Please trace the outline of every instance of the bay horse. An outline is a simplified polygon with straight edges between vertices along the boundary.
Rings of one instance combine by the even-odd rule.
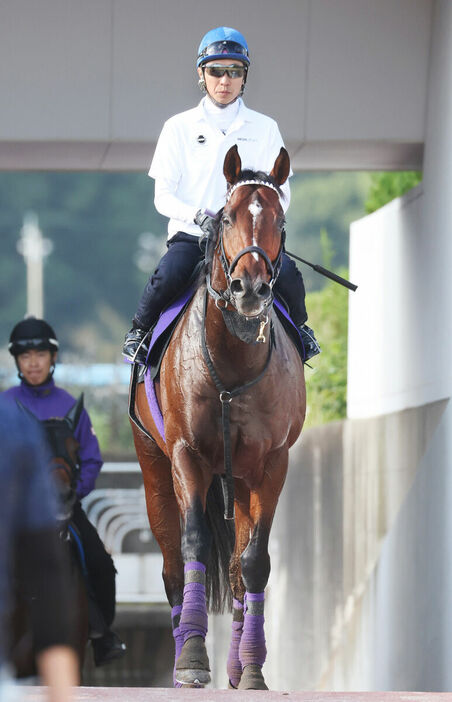
[[[68,552],[71,574],[71,604],[75,611],[75,625],[73,635],[73,644],[78,656],[80,672],[83,666],[89,626],[88,621],[88,601],[85,581],[71,530],[70,521],[76,498],[76,485],[80,469],[78,454],[79,445],[74,436],[83,406],[83,394],[64,417],[40,420],[18,401],[18,406],[43,427],[50,455],[50,470],[55,483],[58,502],[57,527],[61,541]],[[32,637],[28,598],[23,591],[23,584],[19,577],[16,581],[15,594],[15,605],[12,617],[10,659],[18,678],[33,677],[37,671]]]
[[[282,147],[270,174],[243,171],[237,146],[232,146],[225,158],[223,170],[228,186],[227,203],[218,218],[218,240],[207,244],[205,273],[163,356],[156,393],[164,420],[165,440],[161,437],[149,407],[143,383],[136,387],[134,412],[149,436],[132,422],[135,445],[143,475],[150,526],[163,554],[163,580],[172,612],[175,653],[174,685],[201,687],[210,681],[209,666],[205,643],[207,628],[206,586],[209,595],[209,570],[215,555],[220,563],[210,585],[214,611],[226,601],[214,597],[223,578],[233,594],[233,622],[227,669],[230,687],[245,689],[267,689],[262,671],[266,655],[264,628],[264,591],[270,574],[269,535],[277,503],[287,474],[289,449],[299,436],[304,422],[306,401],[303,362],[272,308],[273,286],[278,273],[284,246],[284,219],[280,188],[290,173],[289,153]],[[226,472],[225,504],[229,518],[234,510],[235,544],[229,542],[228,522],[221,517],[217,488],[219,477]]]

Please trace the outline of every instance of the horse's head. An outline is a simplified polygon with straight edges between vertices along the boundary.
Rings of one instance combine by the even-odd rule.
[[[218,244],[220,259],[227,287],[222,297],[233,305],[240,314],[246,317],[259,317],[271,303],[273,298],[272,289],[279,272],[284,243],[284,212],[280,203],[281,192],[280,187],[287,179],[290,169],[290,163],[287,151],[282,147],[270,175],[259,172],[242,171],[237,146],[233,146],[226,155],[223,168],[228,187],[227,201],[221,218]]]
[[[70,519],[76,498],[76,486],[80,471],[78,451],[79,445],[74,436],[83,408],[83,393],[75,404],[63,418],[51,418],[41,421],[29,410],[19,403],[22,408],[37,421],[39,421],[44,430],[51,456],[50,469],[54,478],[59,502],[58,522],[66,522]]]

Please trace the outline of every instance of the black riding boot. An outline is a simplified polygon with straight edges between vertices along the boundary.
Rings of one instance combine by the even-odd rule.
[[[300,331],[304,347],[304,360],[305,362],[314,356],[320,353],[321,350],[312,329],[305,324],[308,317],[305,304],[305,289],[302,275],[295,263],[286,253],[283,253],[281,269],[277,280],[275,284],[275,293],[282,298],[288,308],[289,313],[293,321]]]
[[[147,336],[149,330],[143,329],[138,321],[134,319],[132,329],[126,334],[123,347],[122,354],[126,359],[133,363],[145,364],[147,356],[149,339]]]

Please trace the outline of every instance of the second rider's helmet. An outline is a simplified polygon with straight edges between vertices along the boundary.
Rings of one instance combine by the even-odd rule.
[[[29,317],[16,324],[11,333],[8,348],[11,354],[16,357],[28,350],[48,350],[53,353],[58,351],[59,343],[52,327],[44,320],[33,317]]]

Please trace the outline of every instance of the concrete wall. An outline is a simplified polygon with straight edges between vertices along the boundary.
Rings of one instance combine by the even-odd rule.
[[[200,99],[194,67],[198,42],[209,28],[222,24],[238,26],[250,42],[252,62],[246,96],[249,106],[276,117],[296,168],[418,168],[422,162],[433,0],[281,0],[232,0],[226,5],[205,0],[64,0],[0,0],[0,169],[146,169],[165,118],[192,106]]]
[[[282,690],[324,689],[349,690],[366,689],[441,690],[452,689],[452,669],[445,664],[451,647],[452,636],[443,617],[451,597],[447,579],[439,584],[434,576],[445,564],[452,545],[443,518],[442,506],[451,490],[452,480],[433,454],[451,444],[446,429],[452,410],[447,402],[440,402],[374,419],[344,421],[307,431],[291,452],[290,471],[277,509],[270,545],[272,567],[266,601],[266,631],[268,655],[264,670],[270,688]],[[209,645],[215,685],[224,686],[230,622],[224,615],[210,622]],[[396,571],[387,564],[395,560],[401,567]]]

